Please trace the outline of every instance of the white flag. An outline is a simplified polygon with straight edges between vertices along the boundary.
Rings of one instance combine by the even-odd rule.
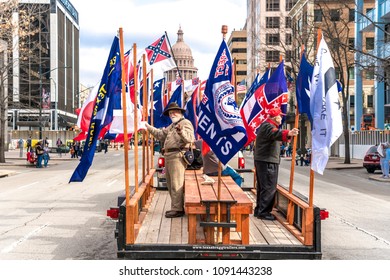
[[[331,55],[324,39],[322,37],[317,53],[316,62],[315,62],[310,93],[310,110],[313,117],[312,140],[312,161],[311,166],[312,170],[322,175],[328,161],[330,147],[339,137],[343,131],[340,105],[337,85],[336,80],[335,71]]]

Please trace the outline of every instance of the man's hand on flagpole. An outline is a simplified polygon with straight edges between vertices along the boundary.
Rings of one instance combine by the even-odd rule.
[[[298,135],[299,131],[299,129],[298,128],[294,128],[288,132],[288,136],[292,136],[291,137]]]
[[[138,129],[141,130],[147,130],[148,127],[152,127],[145,121],[141,121]]]

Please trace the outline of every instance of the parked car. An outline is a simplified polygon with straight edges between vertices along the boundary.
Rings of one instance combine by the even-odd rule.
[[[380,162],[380,158],[379,154],[377,150],[378,146],[371,146],[366,153],[364,157],[363,163],[363,167],[365,167],[368,173],[373,173],[377,170],[381,170]]]

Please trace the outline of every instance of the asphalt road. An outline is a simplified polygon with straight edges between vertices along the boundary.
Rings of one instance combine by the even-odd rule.
[[[314,204],[329,211],[329,219],[322,221],[322,243],[323,259],[336,260],[390,260],[390,233],[389,229],[390,221],[389,215],[390,211],[390,182],[380,182],[369,179],[369,175],[363,167],[358,169],[325,170],[324,175],[315,175],[314,186]],[[294,176],[294,189],[307,196],[309,192],[309,168],[298,166]],[[285,186],[289,185],[291,161],[282,161],[279,178],[279,182]]]
[[[117,152],[105,154],[97,152],[92,166],[84,182],[68,184],[69,178],[79,161],[75,159],[70,161],[51,161],[48,168],[39,169],[32,167],[13,167],[19,174],[0,179],[0,258],[9,260],[42,259],[46,260],[57,259],[63,260],[72,259],[116,259],[116,246],[114,236],[114,223],[106,215],[106,210],[111,206],[116,205],[117,196],[124,190],[123,155]]]
[[[32,167],[18,166],[13,167],[17,172],[10,177],[0,178],[0,260],[42,259],[47,260],[88,259],[86,260],[102,259],[107,260],[116,259],[116,245],[114,237],[114,222],[106,217],[106,210],[111,206],[116,205],[117,196],[124,191],[123,153],[111,150],[106,154],[97,152],[92,166],[84,182],[68,184],[68,181],[79,160],[53,160],[47,169],[37,169]],[[369,260],[390,259],[390,231],[388,230],[390,221],[390,182],[381,182],[369,180],[367,172],[362,168],[357,169],[325,170],[324,176],[316,175],[314,187],[314,203],[320,207],[325,208],[330,212],[330,218],[322,222],[322,241],[323,259],[336,260]],[[309,168],[297,166],[294,178],[294,189],[307,196],[309,189]],[[279,182],[287,186],[289,182],[291,161],[282,160]],[[249,186],[253,185],[253,174],[245,173],[245,185]],[[246,168],[253,168],[253,159],[246,154]],[[128,170],[134,170],[134,160],[130,157]],[[130,171],[130,178],[133,178],[134,171]]]

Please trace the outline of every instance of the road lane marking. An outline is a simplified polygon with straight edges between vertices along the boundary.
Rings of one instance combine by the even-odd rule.
[[[118,181],[116,178],[115,180],[114,180],[107,185],[107,186],[111,186],[112,185]]]
[[[23,189],[30,187],[39,183],[38,181],[32,183],[22,186],[21,186],[17,188],[18,190]]]
[[[2,253],[8,253],[15,249],[16,247],[25,241],[32,236],[35,235],[41,231],[50,224],[48,223],[38,228],[27,234],[15,242],[8,246],[4,248],[1,252]]]

